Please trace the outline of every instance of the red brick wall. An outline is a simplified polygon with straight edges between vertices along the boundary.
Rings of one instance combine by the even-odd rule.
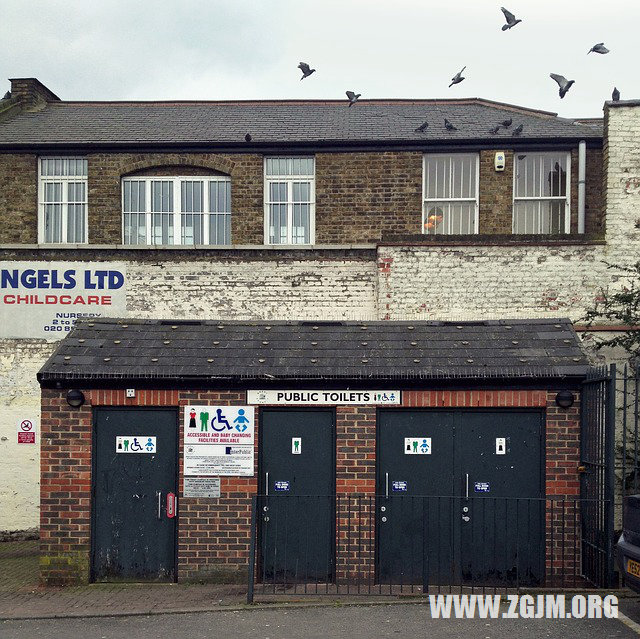
[[[42,390],[41,514],[41,576],[48,583],[86,582],[89,578],[92,418],[92,406],[184,406],[190,403],[245,404],[245,391],[138,391],[135,399],[126,399],[124,391],[98,390],[85,392],[87,403],[81,409],[72,409],[65,402],[66,391]],[[221,499],[184,498],[182,493],[183,435],[179,432],[178,580],[195,579],[237,580],[245,577],[249,550],[251,497],[257,490],[257,476],[221,478]],[[372,514],[366,507],[354,517],[347,495],[375,495],[376,408],[368,406],[337,406],[336,411],[336,492],[342,496],[337,513],[337,566],[340,576],[346,576],[346,561],[349,557],[351,578],[372,573],[374,552]],[[560,409],[554,404],[555,391],[464,391],[433,390],[403,392],[403,406],[431,408],[466,407],[500,408],[523,407],[546,409],[546,495],[573,497],[579,493],[577,470],[579,462],[579,401],[571,409]],[[547,515],[547,560],[556,572],[562,558],[567,571],[574,560],[574,545],[560,546],[560,529],[573,523],[573,513],[566,509]],[[355,541],[350,532],[369,531]],[[258,409],[255,427],[258,438]],[[257,469],[257,445],[254,461]]]

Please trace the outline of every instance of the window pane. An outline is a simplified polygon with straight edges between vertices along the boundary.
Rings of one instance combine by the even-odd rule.
[[[45,242],[50,243],[62,243],[62,204],[47,204],[45,207],[45,218],[44,222],[45,228]]]
[[[162,180],[164,181],[152,181],[152,212],[173,212],[173,181]]]
[[[280,204],[272,204],[269,208],[269,242],[273,244],[283,243],[287,243],[287,206]]]
[[[475,225],[475,217],[476,207],[475,202],[429,202],[426,208],[424,227],[424,233],[429,234],[472,234],[476,232]]]
[[[565,224],[565,213],[566,205],[564,201],[532,200],[515,202],[514,207],[514,233],[519,234],[559,234],[564,232]]]

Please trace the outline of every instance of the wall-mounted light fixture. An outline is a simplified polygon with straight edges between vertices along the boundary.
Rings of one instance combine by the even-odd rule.
[[[74,408],[81,407],[85,401],[85,397],[82,391],[75,389],[71,389],[67,392],[66,399],[68,405]]]
[[[567,390],[563,390],[558,392],[555,398],[555,402],[558,406],[563,408],[567,408],[571,407],[574,403],[575,399],[574,395],[571,391]]]

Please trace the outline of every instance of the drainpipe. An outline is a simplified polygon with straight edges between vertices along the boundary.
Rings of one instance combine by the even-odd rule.
[[[585,208],[586,156],[586,142],[583,140],[579,142],[578,153],[578,234],[585,234]]]

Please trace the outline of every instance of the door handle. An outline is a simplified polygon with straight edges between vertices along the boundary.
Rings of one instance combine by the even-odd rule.
[[[385,474],[385,496],[388,500],[389,494],[389,474],[387,471]]]
[[[265,495],[268,496],[269,494],[269,472],[266,472],[265,475]]]
[[[465,496],[465,497],[468,501],[469,497],[469,475],[470,474],[466,473]]]
[[[161,505],[162,493],[161,491],[157,491],[157,519],[161,521]]]

